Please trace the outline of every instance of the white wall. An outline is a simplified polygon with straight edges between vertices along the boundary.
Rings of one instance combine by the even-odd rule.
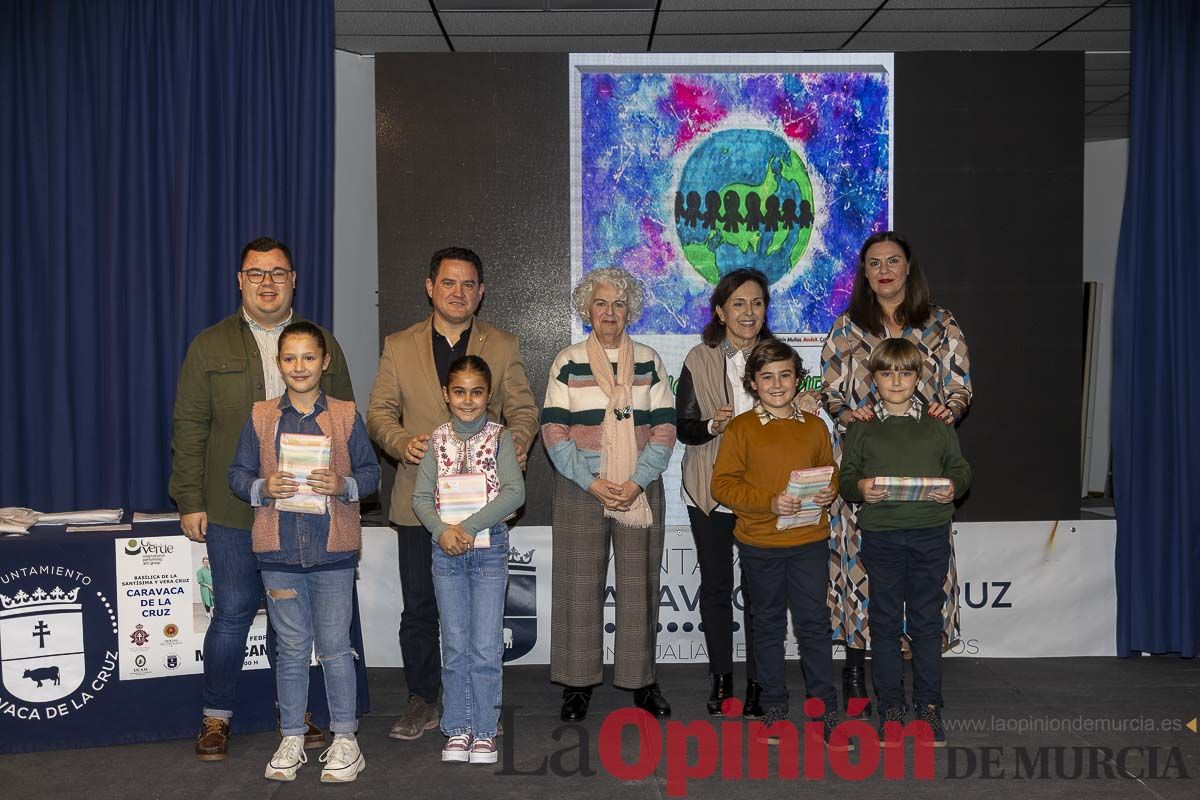
[[[359,410],[364,413],[378,363],[379,351],[378,326],[378,269],[377,236],[374,59],[335,49],[335,101],[334,278],[333,329],[347,357]]]
[[[1125,190],[1128,150],[1128,139],[1085,143],[1083,276],[1083,280],[1102,283],[1092,378],[1092,402],[1085,431],[1085,470],[1084,491],[1104,492],[1110,449],[1112,362],[1113,304],[1117,251]]]

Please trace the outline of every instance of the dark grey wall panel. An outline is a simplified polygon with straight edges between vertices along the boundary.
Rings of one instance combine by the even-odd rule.
[[[480,254],[485,266],[485,297],[479,316],[519,336],[533,391],[541,406],[551,357],[571,341],[567,301],[569,286],[569,174],[567,56],[560,54],[380,54],[376,57],[377,143],[381,338],[425,318],[431,311],[424,287],[431,254],[445,246],[467,246]],[[550,525],[552,472],[539,439],[528,470],[525,524]],[[387,502],[394,471],[387,464],[381,496]]]
[[[975,395],[972,411],[959,429],[961,442],[975,468],[975,486],[957,517],[963,521],[1075,519],[1079,515],[1082,364],[1083,133],[1082,129],[1083,55],[1079,53],[898,53],[896,107],[895,226],[913,241],[937,302],[951,309],[962,324],[970,347]]]
[[[915,244],[938,302],[952,309],[963,325],[971,348],[976,397],[972,413],[959,429],[963,445],[976,469],[976,486],[958,515],[961,520],[1073,519],[1078,515],[1080,446],[1083,135],[1079,109],[1083,101],[1083,55],[1067,53],[897,53],[895,223]],[[480,315],[520,336],[533,388],[541,402],[551,358],[569,342],[569,170],[567,57],[562,54],[378,54],[376,64],[381,337],[429,314],[423,283],[432,251],[454,243],[474,248],[485,259],[487,295]],[[549,524],[551,470],[539,445],[528,474],[526,524]],[[391,478],[385,469],[385,499]]]

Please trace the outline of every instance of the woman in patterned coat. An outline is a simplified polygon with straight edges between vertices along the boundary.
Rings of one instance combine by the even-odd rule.
[[[906,238],[889,230],[869,236],[861,248],[849,306],[834,322],[822,351],[822,400],[827,413],[835,421],[834,452],[840,463],[842,438],[849,425],[874,418],[875,399],[867,363],[872,349],[886,338],[902,337],[916,344],[926,361],[915,392],[926,413],[948,424],[958,424],[971,404],[972,391],[968,352],[963,332],[949,310],[930,303],[928,285]],[[861,540],[853,508],[839,497],[831,510],[833,556],[831,566],[834,599],[833,622],[835,639],[846,643],[846,664],[843,671],[844,698],[866,697],[864,655],[870,643],[867,622],[868,579],[858,556]],[[943,650],[949,649],[960,639],[959,592],[953,542],[945,583],[946,599],[943,609]]]

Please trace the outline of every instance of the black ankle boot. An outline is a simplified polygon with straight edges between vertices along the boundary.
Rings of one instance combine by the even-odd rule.
[[[711,675],[711,689],[706,706],[708,714],[712,716],[724,716],[723,702],[733,696],[733,680],[731,672]]]
[[[563,691],[563,701],[560,713],[560,719],[565,722],[575,722],[583,720],[588,712],[593,687],[565,687]]]
[[[653,683],[647,686],[634,690],[633,694],[634,704],[638,707],[657,717],[669,717],[671,713],[671,708],[662,693],[657,683]]]
[[[743,717],[749,719],[761,719],[764,715],[764,711],[761,705],[761,694],[762,686],[756,681],[752,680],[747,682],[746,697],[743,709]]]
[[[849,718],[866,719],[870,717],[871,707],[865,681],[865,668],[861,666],[846,666],[843,670],[843,704]],[[868,699],[867,703],[861,712],[857,715],[850,715],[849,710],[849,703],[852,698],[857,699]]]

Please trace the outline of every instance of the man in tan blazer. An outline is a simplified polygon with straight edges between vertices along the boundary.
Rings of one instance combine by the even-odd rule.
[[[511,430],[522,467],[538,430],[538,411],[515,336],[474,317],[484,293],[482,260],[473,252],[463,248],[446,248],[434,254],[425,286],[434,310],[429,318],[386,338],[367,413],[367,427],[372,439],[398,463],[390,504],[390,518],[397,531],[403,606],[399,636],[409,694],[409,709],[391,729],[391,738],[416,739],[440,723],[437,701],[441,686],[438,613],[431,573],[432,535],[420,524],[411,506],[418,463],[426,452],[432,431],[451,419],[441,391],[450,362],[463,355],[478,355],[488,363],[493,375],[492,395],[488,408],[488,418],[505,424]]]

